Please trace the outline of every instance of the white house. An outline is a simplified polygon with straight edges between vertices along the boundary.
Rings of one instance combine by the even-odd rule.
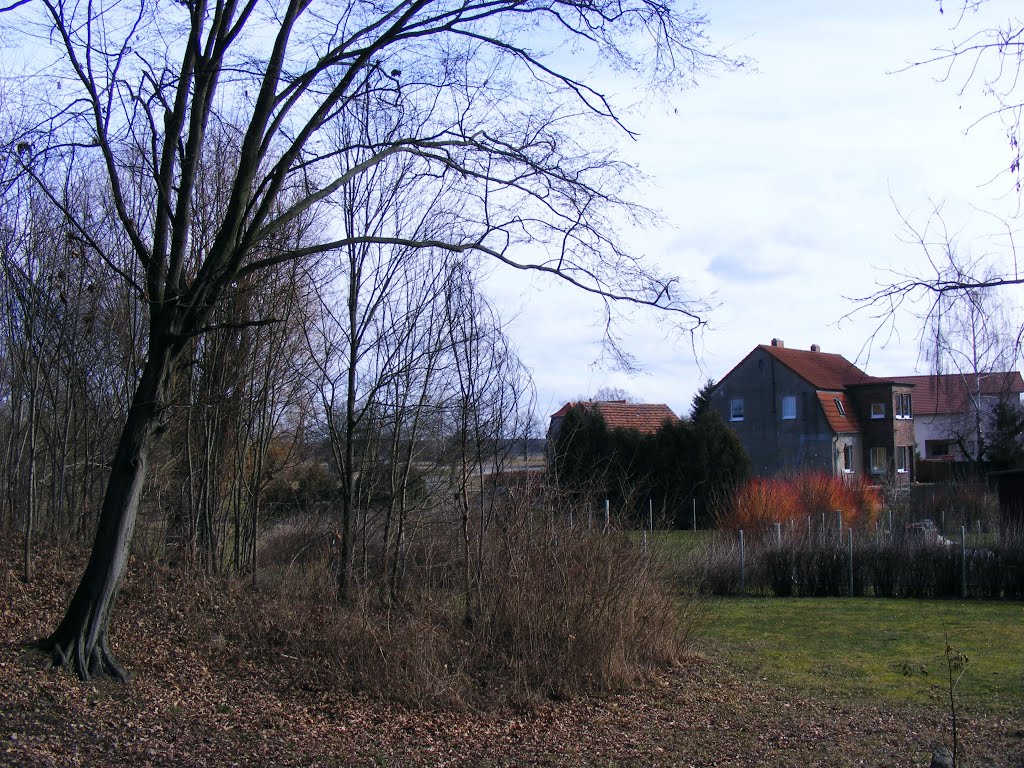
[[[913,412],[916,449],[921,458],[929,460],[967,460],[976,456],[979,427],[983,441],[990,437],[994,409],[999,402],[1020,403],[1020,396],[1024,391],[1024,380],[1018,371],[959,375],[953,374],[897,377],[900,381],[915,385],[913,392]]]

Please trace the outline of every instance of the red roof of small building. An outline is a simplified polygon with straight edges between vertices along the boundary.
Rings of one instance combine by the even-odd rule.
[[[915,414],[930,415],[964,413],[970,410],[971,397],[976,388],[973,374],[942,374],[938,375],[919,375],[899,377],[899,381],[915,385],[913,393],[913,410]],[[980,389],[983,396],[1003,396],[1024,393],[1024,379],[1018,371],[981,373]]]
[[[666,404],[654,404],[632,403],[622,400],[616,401],[583,401],[567,403],[550,417],[555,418],[564,416],[571,407],[578,406],[592,408],[600,413],[609,429],[633,430],[645,434],[654,434],[666,420],[675,423],[680,420]]]

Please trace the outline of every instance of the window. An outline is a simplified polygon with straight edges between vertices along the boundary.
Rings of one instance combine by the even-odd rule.
[[[885,403],[877,402],[871,404],[871,419],[884,419],[886,415]]]
[[[910,394],[898,394],[895,396],[896,416],[897,419],[912,419],[912,403]]]
[[[849,444],[843,445],[843,465],[845,474],[854,472],[854,457],[853,446]]]
[[[782,397],[782,419],[787,420],[791,420],[796,419],[796,396],[788,395]]]
[[[743,398],[735,398],[730,401],[730,421],[743,421],[744,417],[744,402]]]
[[[950,444],[946,441],[937,441],[927,440],[925,446],[925,453],[928,458],[937,458],[948,457],[950,454]]]
[[[846,415],[844,406],[842,402],[839,398],[834,398],[834,402],[836,406],[838,412],[841,417]]]
[[[885,447],[874,447],[870,449],[870,470],[872,474],[881,474],[886,471],[887,457],[887,451]]]
[[[896,449],[896,471],[899,473],[907,473],[910,465],[910,448],[907,446],[898,446]]]

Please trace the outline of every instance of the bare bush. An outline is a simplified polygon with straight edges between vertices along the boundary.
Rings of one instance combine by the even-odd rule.
[[[265,564],[252,588],[260,594],[238,618],[240,639],[263,661],[279,665],[295,685],[344,687],[420,707],[526,702],[537,696],[562,698],[584,693],[626,688],[651,668],[676,662],[685,639],[684,606],[670,593],[660,565],[643,555],[638,540],[623,533],[608,533],[532,517],[521,509],[489,528],[478,583],[479,608],[467,623],[461,588],[442,576],[454,553],[443,553],[444,539],[421,544],[431,556],[409,557],[409,588],[397,602],[375,584],[362,584],[348,605],[336,603],[330,553],[318,544],[323,532],[314,524],[294,525],[267,538],[261,560]]]
[[[482,615],[479,624],[470,629],[476,645],[492,655],[491,669],[526,689],[559,696],[586,690],[603,690],[628,685],[647,667],[672,663],[678,657],[681,636],[677,603],[666,591],[659,566],[641,556],[635,540],[623,534],[604,534],[561,526],[552,529],[520,523],[503,528],[485,566]]]

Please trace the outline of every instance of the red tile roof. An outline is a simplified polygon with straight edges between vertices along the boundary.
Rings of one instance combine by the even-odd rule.
[[[816,394],[832,431],[838,434],[847,433],[857,433],[861,431],[861,424],[857,417],[856,412],[846,393],[828,392],[819,391]],[[841,413],[836,404],[837,399],[842,405],[844,413]]]
[[[970,397],[976,386],[971,375],[944,374],[940,375],[900,376],[899,381],[915,385],[913,392],[913,413],[924,415],[962,413],[970,411]],[[1024,393],[1024,379],[1018,371],[981,374],[981,395],[995,396]]]
[[[842,356],[837,354],[796,349],[766,345],[758,345],[762,349],[817,389],[840,391],[849,386],[886,381],[869,376],[855,365]]]
[[[680,420],[666,404],[653,404],[631,403],[624,401],[584,401],[567,403],[550,417],[554,419],[563,416],[574,406],[581,406],[595,409],[603,418],[609,429],[633,430],[645,434],[654,434],[667,419],[674,423]]]

